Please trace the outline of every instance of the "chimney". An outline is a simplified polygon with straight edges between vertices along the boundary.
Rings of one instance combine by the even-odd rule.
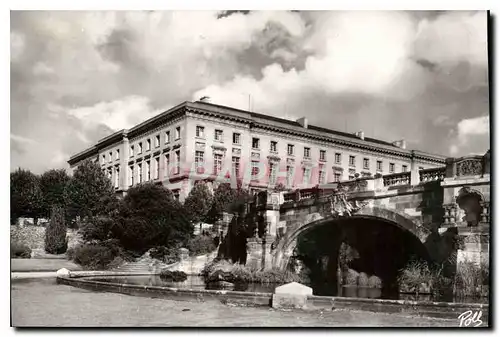
[[[364,140],[364,132],[362,131],[358,131],[360,132],[356,132],[355,135],[359,138],[363,140]]]
[[[406,149],[406,142],[403,138],[402,140],[394,141],[392,144],[402,149]]]
[[[306,128],[308,128],[308,121],[306,117],[303,117],[298,119],[295,121],[298,123],[303,127]]]

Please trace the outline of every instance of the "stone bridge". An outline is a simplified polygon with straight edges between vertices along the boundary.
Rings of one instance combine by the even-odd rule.
[[[408,250],[410,245],[415,248],[415,252],[432,262],[441,263],[453,256],[456,262],[467,260],[477,262],[488,261],[489,255],[490,193],[490,150],[483,156],[474,156],[447,159],[445,167],[364,178],[308,189],[276,193],[260,192],[251,208],[256,216],[255,236],[247,240],[247,253],[246,264],[263,269],[279,268],[285,269],[294,255],[299,238],[316,229],[326,226],[336,226],[339,230],[330,236],[332,250],[336,255],[341,241],[345,239],[356,243],[358,250],[366,246],[368,255],[375,254],[381,249],[385,251],[387,258],[401,254],[398,250],[391,251],[391,247],[402,246],[400,250]],[[362,232],[371,233],[363,238]]]

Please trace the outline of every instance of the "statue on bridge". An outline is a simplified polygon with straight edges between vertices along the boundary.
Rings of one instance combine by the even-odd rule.
[[[353,204],[347,200],[347,195],[344,189],[339,189],[331,195],[329,199],[330,203],[331,214],[334,216],[350,216],[359,210],[367,204],[367,202],[363,203],[358,203],[358,201],[354,201],[354,204]]]

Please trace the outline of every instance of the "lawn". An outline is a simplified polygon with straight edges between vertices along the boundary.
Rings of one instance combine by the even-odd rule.
[[[72,271],[79,271],[83,269],[74,263],[68,260],[62,259],[39,259],[33,258],[31,259],[11,259],[11,272],[43,272],[56,271],[62,268],[66,268]]]

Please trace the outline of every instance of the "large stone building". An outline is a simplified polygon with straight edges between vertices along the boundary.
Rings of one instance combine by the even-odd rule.
[[[129,187],[148,181],[162,183],[172,190],[181,201],[186,197],[195,181],[231,179],[234,184],[236,176],[253,190],[266,189],[280,183],[289,188],[303,188],[336,181],[351,180],[355,177],[411,171],[441,166],[445,163],[445,157],[407,149],[404,141],[387,142],[367,137],[361,131],[355,134],[345,133],[308,124],[307,117],[293,121],[209,103],[204,101],[182,103],[130,129],[119,131],[99,141],[96,145],[71,157],[68,162],[72,170],[85,160],[96,160],[112,180],[117,192],[124,193]]]

